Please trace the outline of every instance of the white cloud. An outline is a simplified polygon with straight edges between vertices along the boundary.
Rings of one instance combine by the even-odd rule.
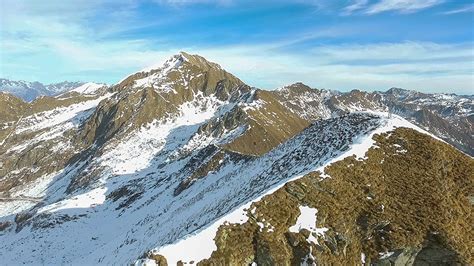
[[[416,11],[432,7],[440,4],[444,2],[443,0],[380,0],[380,2],[376,3],[369,7],[366,11],[367,14],[374,14],[389,11],[396,11],[404,13],[416,12]]]
[[[470,4],[459,8],[444,12],[441,14],[447,15],[451,15],[455,14],[464,13],[473,12],[474,10],[474,4]]]
[[[352,14],[355,11],[365,8],[368,3],[368,0],[354,0],[350,5],[345,7],[343,10],[343,14],[346,15]]]
[[[280,52],[261,46],[242,46],[224,47],[212,49],[188,49],[189,51],[200,54],[218,63],[251,85],[272,89],[296,82],[301,81],[314,87],[344,90],[355,89],[353,88],[384,90],[395,86],[427,92],[452,92],[468,94],[474,90],[474,70],[471,62],[474,58],[471,48],[471,43],[455,45],[412,42],[388,43],[365,45],[336,45],[316,47],[310,50],[299,53]]]

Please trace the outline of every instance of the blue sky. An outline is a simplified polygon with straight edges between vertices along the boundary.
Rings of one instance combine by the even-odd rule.
[[[44,1],[34,0],[0,0],[0,77],[49,83],[70,80],[116,83],[128,74],[161,61],[180,51],[199,54],[219,64],[252,86],[270,89],[301,81],[313,87],[343,90],[358,89],[371,90],[384,90],[394,86],[428,92],[450,92],[470,94],[474,91],[474,7],[473,1],[437,0],[295,0],[291,1],[277,0],[246,1],[230,0],[57,0]]]

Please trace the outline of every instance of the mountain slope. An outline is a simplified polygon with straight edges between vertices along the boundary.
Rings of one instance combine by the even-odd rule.
[[[283,104],[301,117],[305,117],[312,121],[316,119],[322,119],[343,114],[347,112],[360,111],[388,112],[399,115],[443,139],[454,146],[470,155],[474,155],[474,99],[473,95],[461,96],[450,94],[425,94],[401,89],[393,88],[385,92],[366,92],[355,90],[345,93],[313,89],[301,83],[297,83],[273,92],[280,97]]]
[[[374,136],[375,146],[371,147],[362,160],[351,156],[327,166],[324,170],[327,178],[322,179],[321,172],[312,172],[297,180],[286,183],[283,187],[253,203],[243,212],[248,220],[220,221],[219,229],[209,237],[214,238],[216,246],[209,259],[201,261],[199,265],[213,265],[225,262],[226,265],[255,263],[262,265],[280,263],[296,265],[304,263],[357,265],[361,263],[383,265],[411,260],[415,264],[427,263],[470,264],[474,261],[469,245],[473,233],[467,233],[474,222],[470,214],[474,210],[465,193],[473,194],[474,161],[447,145],[411,129],[399,128],[394,131]],[[173,250],[166,247],[154,252],[164,254],[173,265],[179,258],[189,263],[185,240],[176,245]],[[156,255],[148,256],[163,261],[163,257]],[[201,239],[200,243],[207,243]]]
[[[123,263],[141,255],[144,249],[152,247],[158,238],[164,244],[175,241],[181,237],[205,225],[274,185],[310,169],[316,168],[328,158],[332,158],[348,145],[353,138],[370,130],[378,124],[377,116],[353,115],[346,118],[340,118],[310,127],[305,133],[278,149],[259,159],[224,157],[218,170],[195,182],[178,195],[174,196],[174,191],[186,176],[183,167],[186,162],[172,161],[157,168],[158,160],[149,167],[132,174],[123,174],[111,178],[105,183],[85,193],[75,193],[55,203],[47,204],[48,200],[28,213],[33,216],[17,224],[16,229],[19,233],[9,232],[9,237],[5,237],[1,250],[16,249],[12,252],[2,255],[7,261],[30,260],[22,257],[20,250],[34,249],[31,245],[37,241],[43,245],[49,245],[48,253],[40,250],[31,257],[52,258],[51,263],[109,263],[118,262]],[[33,233],[39,229],[46,240],[35,239]],[[108,223],[108,229],[93,227],[97,224]],[[115,232],[125,229],[123,236],[118,238]],[[75,238],[74,243],[68,243],[65,250],[65,240]],[[303,164],[290,167],[291,163],[301,160]],[[137,223],[142,225],[138,229],[130,226]],[[27,237],[29,241],[19,241],[18,237],[22,238]],[[333,134],[332,140],[329,144],[326,139]],[[281,172],[282,167],[289,167],[288,171]],[[51,255],[61,252],[65,257]],[[121,217],[114,222],[109,221],[114,217]],[[93,244],[89,243],[91,238],[97,239]],[[52,220],[56,220],[55,225],[49,225]],[[117,254],[112,257],[103,254]],[[168,204],[157,204],[165,201]],[[125,243],[136,243],[129,246]],[[107,199],[109,204],[104,204]]]
[[[42,97],[28,104],[11,95],[1,94],[0,100],[13,112],[0,116],[0,255],[5,263],[84,264],[130,264],[144,255],[162,260],[161,253],[171,263],[181,260],[198,262],[203,259],[219,260],[230,254],[225,260],[250,263],[256,258],[260,264],[271,263],[273,254],[287,255],[296,261],[313,248],[297,230],[291,237],[302,240],[289,254],[288,248],[274,253],[272,244],[258,232],[266,227],[265,221],[259,219],[256,228],[251,213],[243,210],[266,195],[273,198],[287,182],[299,182],[327,168],[318,178],[340,176],[319,181],[347,179],[344,175],[328,170],[354,153],[358,159],[348,164],[355,164],[361,176],[374,174],[364,167],[365,161],[392,162],[387,168],[403,166],[390,158],[410,154],[405,151],[405,142],[432,146],[433,163],[448,155],[437,151],[445,149],[461,163],[447,163],[446,173],[450,179],[453,172],[467,174],[473,158],[455,151],[449,145],[433,140],[435,136],[395,129],[404,126],[428,134],[400,116],[382,111],[394,110],[403,104],[404,111],[396,112],[410,119],[418,106],[427,106],[450,126],[473,113],[469,98],[461,97],[448,101],[450,106],[460,106],[451,112],[445,99],[429,95],[415,96],[403,90],[367,94],[361,91],[346,93],[312,89],[302,84],[295,84],[276,91],[265,91],[250,87],[215,63],[209,62],[201,56],[182,53],[173,56],[162,65],[140,71],[109,87],[87,83],[76,90],[53,97]],[[217,230],[224,220],[240,223],[245,233],[241,238],[263,244],[246,258],[239,257],[225,248],[234,246],[242,251],[249,247],[247,242],[241,246],[226,244],[227,229]],[[347,256],[347,261],[353,261],[354,255],[362,250],[368,259],[377,260],[374,252],[382,252],[380,247],[356,245]],[[386,149],[378,134],[407,138],[395,151]],[[283,240],[281,233],[287,237],[291,222],[296,221],[298,208],[288,217],[282,214],[285,226],[271,230],[278,230],[277,240]],[[185,239],[189,236],[200,244],[199,254],[184,254],[175,252],[196,244]],[[458,257],[464,261],[470,261],[461,245],[453,244],[453,248],[462,254]],[[428,168],[431,159],[423,156],[413,161]],[[430,133],[441,135],[432,124],[433,119],[425,119]],[[387,250],[408,247],[404,241],[401,245],[387,245]],[[328,235],[343,230],[330,224]],[[216,247],[211,243],[216,231],[220,237]],[[322,251],[315,255],[334,260],[334,254],[321,255]],[[462,202],[450,202],[466,209],[464,198],[460,198]],[[290,205],[276,197],[274,204]],[[368,151],[377,150],[376,156],[364,155]],[[396,101],[403,101],[394,108],[391,104]],[[321,206],[311,205],[322,210],[330,203]],[[457,139],[450,129],[446,134]],[[359,229],[351,225],[351,234]],[[391,193],[388,188],[379,193]],[[420,238],[409,245],[419,244]],[[356,197],[355,202],[366,204]]]

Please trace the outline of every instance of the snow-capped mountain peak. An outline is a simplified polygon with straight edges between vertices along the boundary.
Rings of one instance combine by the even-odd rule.
[[[187,60],[184,52],[179,53],[172,56],[164,62],[159,63],[151,65],[137,72],[145,72],[145,73],[156,70],[159,71],[165,72],[165,73],[172,69],[178,68],[183,62]]]

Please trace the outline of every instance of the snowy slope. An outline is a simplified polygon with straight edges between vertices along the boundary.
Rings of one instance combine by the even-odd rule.
[[[1,236],[2,241],[0,247],[6,262],[22,261],[27,263],[39,258],[48,263],[126,263],[138,257],[146,250],[172,243],[191,233],[204,228],[220,217],[292,178],[318,168],[328,160],[341,153],[356,138],[369,133],[380,125],[382,120],[376,116],[361,114],[355,114],[349,116],[316,123],[296,137],[263,157],[249,161],[234,160],[230,157],[225,158],[220,169],[197,181],[179,195],[174,196],[174,190],[185,176],[180,176],[186,163],[190,158],[167,162],[159,156],[151,161],[151,166],[134,173],[116,175],[96,183],[93,188],[81,191],[63,198],[58,194],[50,193],[43,205],[19,233],[9,232]],[[115,202],[110,199],[113,192],[125,186],[133,192]],[[65,182],[74,172],[74,168],[54,178],[60,182]],[[30,256],[23,256],[23,250],[33,250]],[[128,207],[118,207],[125,201],[129,201]],[[180,144],[180,139],[175,143],[170,139],[170,145]],[[42,238],[37,237],[37,232],[41,232]],[[116,232],[124,232],[119,237]],[[53,191],[54,183],[49,186]],[[106,227],[97,226],[105,223]],[[39,248],[48,246],[47,250]],[[1,219],[12,219],[8,216]],[[52,220],[57,222],[51,226]],[[68,239],[76,239],[72,243]]]
[[[98,90],[107,86],[106,84],[100,84],[89,82],[82,85],[71,90],[69,91],[72,92],[76,92],[82,94],[94,94],[98,92]]]
[[[377,127],[367,131],[366,134],[359,135],[353,138],[352,144],[348,145],[348,149],[343,152],[336,153],[334,157],[324,160],[291,176],[283,182],[278,183],[265,191],[244,204],[214,222],[205,229],[190,235],[172,244],[163,246],[158,246],[152,250],[153,253],[163,255],[167,260],[170,265],[175,265],[180,260],[184,262],[197,261],[210,257],[211,253],[217,249],[214,240],[218,227],[225,223],[235,223],[239,224],[247,221],[246,211],[250,206],[252,202],[257,202],[266,195],[273,193],[280,188],[287,182],[295,180],[312,171],[320,171],[325,178],[330,177],[324,174],[324,168],[329,165],[335,162],[354,155],[358,158],[363,158],[369,148],[373,147],[374,142],[372,138],[374,134],[379,134],[391,131],[398,127],[411,128],[425,134],[430,134],[402,118],[397,116],[388,116],[388,113],[376,113],[379,118]],[[303,206],[300,208],[302,213],[297,222],[290,230],[298,232],[301,228],[305,228],[318,234],[323,234],[328,229],[322,228],[313,228],[315,222],[317,210]],[[142,264],[148,260],[137,260],[136,264]],[[154,263],[154,261],[148,261],[148,263]],[[313,241],[318,242],[314,237]],[[302,136],[298,136],[294,141]],[[183,250],[188,251],[183,254]],[[266,225],[261,224],[262,228]]]

